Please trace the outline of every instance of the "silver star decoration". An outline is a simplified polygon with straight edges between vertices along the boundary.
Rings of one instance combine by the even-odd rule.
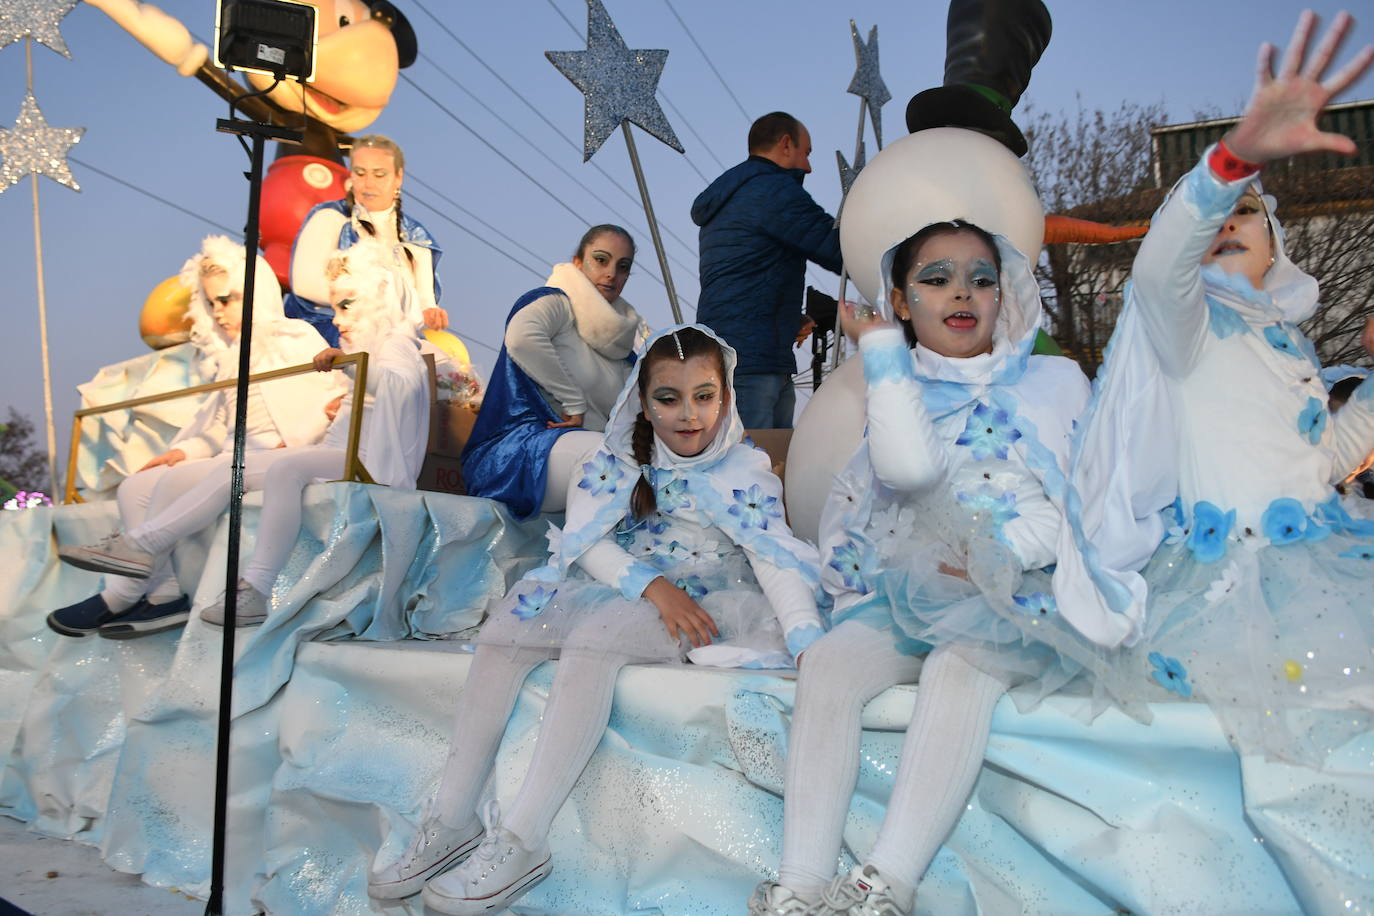
[[[841,151],[836,151],[837,162],[839,170],[842,193],[842,199],[847,196],[853,183],[866,164],[866,151],[865,144],[860,142],[855,161],[852,168]]]
[[[0,194],[29,174],[44,175],[76,191],[80,189],[69,168],[66,159],[69,149],[81,139],[86,128],[55,128],[48,125],[32,93],[28,92],[14,127],[9,129],[0,128]]]
[[[852,19],[850,23],[856,58],[856,70],[847,91],[864,98],[872,123],[879,150],[882,146],[881,108],[892,98],[880,75],[879,66],[878,31],[876,25],[871,28],[867,43],[861,40],[856,24]]]
[[[71,55],[60,33],[59,26],[63,18],[75,7],[77,0],[0,0],[0,49],[28,36],[70,59]]]
[[[546,51],[548,60],[585,95],[584,162],[590,159],[610,135],[627,119],[680,153],[685,152],[657,100],[655,93],[669,52],[665,50],[632,50],[627,47],[600,0],[588,0],[588,45],[586,51]]]

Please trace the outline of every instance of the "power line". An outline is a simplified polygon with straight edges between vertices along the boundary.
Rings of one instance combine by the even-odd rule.
[[[68,155],[68,160],[78,165],[145,196],[207,224],[231,236],[242,233],[242,229],[236,230],[217,223],[201,214],[171,201],[128,181],[81,160],[74,156]]]
[[[540,155],[566,177],[584,190],[622,222],[631,225],[640,231],[640,226],[634,222],[634,218],[626,216],[565,168],[544,150],[543,146],[524,134],[493,109],[455,77],[424,54],[419,57],[448,79],[471,99],[510,130],[525,143],[527,147]],[[679,259],[670,255],[678,265],[687,270],[694,269]]]
[[[723,163],[706,144],[704,140],[697,132],[691,123],[671,101],[667,95],[660,90],[658,94],[697,141],[716,162],[719,168],[723,171],[727,168]],[[704,183],[708,185],[712,182],[696,165],[690,158],[684,155],[688,164]]]
[[[752,119],[747,112],[729,85],[711,60],[686,23],[673,7],[671,0],[664,0],[665,4],[699,52],[724,89],[733,101],[747,123],[752,123]]]
[[[416,195],[412,192],[406,195],[408,200],[413,201],[434,212],[441,218],[458,228],[475,239],[541,279],[545,276],[540,270],[520,260],[501,247],[496,245],[488,239],[478,234],[449,215],[443,210],[423,198]]]
[[[498,229],[433,186],[417,176],[411,171],[407,169],[406,178],[419,184],[424,188],[490,231],[515,246],[541,263],[547,260],[544,256],[528,248],[517,240]],[[522,262],[517,262],[526,267]]]
[[[446,22],[429,11],[420,0],[413,0],[414,5],[427,14],[438,26],[445,33],[520,101],[574,151],[581,156],[583,148],[577,141],[567,135],[536,106],[481,57],[448,26]],[[629,200],[638,206],[641,202],[594,160],[587,162]],[[697,257],[697,251],[668,227],[660,226],[662,230],[686,249],[693,257]]]

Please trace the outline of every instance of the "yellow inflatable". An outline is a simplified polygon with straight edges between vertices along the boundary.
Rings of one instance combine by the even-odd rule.
[[[163,349],[188,341],[191,322],[187,312],[192,292],[181,283],[178,276],[174,275],[162,281],[150,292],[142,308],[139,324],[139,332],[144,342],[154,350]]]
[[[425,338],[454,362],[462,364],[470,364],[471,360],[466,345],[454,334],[447,330],[439,330],[425,329],[423,333]]]

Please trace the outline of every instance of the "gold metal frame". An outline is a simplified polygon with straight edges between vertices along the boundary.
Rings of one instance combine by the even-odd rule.
[[[237,385],[237,377],[186,388],[77,410],[74,414],[71,449],[68,464],[64,504],[83,502],[76,490],[76,475],[81,438],[81,422],[87,417],[234,387]],[[350,364],[356,364],[352,396],[355,407],[351,413],[343,480],[371,484],[376,483],[357,457],[364,410],[358,408],[366,391],[368,355],[365,351],[335,357],[332,369],[338,369]],[[251,375],[249,379],[251,384],[317,371],[312,364],[303,364]]]

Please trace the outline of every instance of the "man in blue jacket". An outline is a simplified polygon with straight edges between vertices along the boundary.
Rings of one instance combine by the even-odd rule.
[[[836,221],[801,188],[804,175],[810,172],[811,139],[806,127],[791,115],[775,111],[754,121],[748,136],[749,159],[722,174],[695,201],[690,215],[700,228],[700,293],[697,318],[731,345],[739,356],[734,380],[739,412],[746,428],[791,428],[795,403],[793,345],[806,335],[802,310],[805,265],[808,259],[837,274],[842,264]]]

